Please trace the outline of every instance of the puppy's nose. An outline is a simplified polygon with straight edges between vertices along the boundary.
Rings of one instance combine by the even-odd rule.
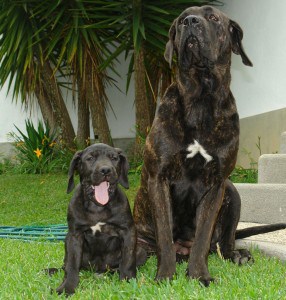
[[[184,19],[183,24],[186,26],[196,25],[200,23],[200,21],[198,17],[193,15],[189,15],[191,16],[188,16]]]
[[[107,166],[102,166],[104,167],[101,167],[99,171],[100,171],[100,173],[104,174],[102,175],[107,175],[111,173],[111,168]]]

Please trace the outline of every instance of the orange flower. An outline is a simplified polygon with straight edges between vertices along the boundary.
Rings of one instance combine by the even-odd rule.
[[[34,152],[38,158],[39,159],[42,154],[42,149],[41,151],[38,147],[35,151],[34,149]]]

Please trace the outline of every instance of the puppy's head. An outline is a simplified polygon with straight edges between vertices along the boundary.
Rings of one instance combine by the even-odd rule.
[[[70,193],[74,187],[74,174],[76,170],[79,174],[81,184],[95,203],[99,205],[106,205],[109,201],[116,188],[118,181],[124,188],[129,188],[128,177],[128,173],[129,165],[127,160],[121,149],[117,148],[114,148],[104,144],[95,144],[88,147],[82,151],[78,151],[74,156],[70,164],[68,176],[68,184],[67,193]]]
[[[171,67],[174,52],[176,54],[180,70],[187,71],[192,67],[203,68],[211,68],[218,63],[224,64],[229,63],[230,59],[231,50],[236,54],[241,55],[243,63],[248,66],[252,66],[251,62],[244,51],[241,41],[243,37],[243,31],[237,23],[231,20],[224,14],[216,8],[209,6],[204,6],[200,7],[191,7],[185,10],[179,17],[175,19],[169,31],[169,40],[166,45],[165,54],[165,58]]]

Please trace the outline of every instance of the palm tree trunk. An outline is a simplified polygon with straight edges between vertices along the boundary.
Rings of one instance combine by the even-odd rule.
[[[93,130],[95,135],[94,137],[100,142],[113,146],[113,142],[110,133],[108,124],[105,113],[104,106],[101,102],[98,96],[94,96],[89,98],[90,107],[91,115]],[[89,93],[90,96],[93,93]]]
[[[38,102],[42,115],[43,119],[45,124],[48,124],[52,132],[57,128],[56,120],[54,114],[53,109],[46,92],[45,92],[43,88],[41,89],[39,85],[36,85],[34,92],[37,98]]]
[[[64,144],[68,147],[73,148],[74,146],[75,133],[68,111],[64,102],[63,98],[52,69],[48,61],[45,61],[42,68],[40,75],[41,75],[44,88],[48,95],[52,105],[57,124],[58,124],[62,131],[61,133]]]
[[[145,80],[146,72],[144,62],[144,51],[142,46],[138,52],[134,51],[134,65],[135,87],[135,108],[136,124],[138,132],[141,136],[146,137],[150,128],[152,120],[150,109],[150,106],[147,94],[146,84]]]
[[[96,71],[93,66],[92,60],[91,60],[90,56],[87,56],[86,66],[85,67],[84,72],[86,84],[85,83],[86,93],[86,99],[89,104],[91,115],[92,125],[94,133],[94,138],[100,142],[113,146],[113,142],[111,136],[107,120],[105,111],[104,104],[96,86],[95,87],[95,82],[94,78],[96,75]]]
[[[89,106],[86,95],[86,90],[84,87],[82,78],[79,74],[78,77],[77,83],[78,87],[78,111],[77,115],[78,117],[77,138],[77,142],[79,147],[82,148],[86,147],[88,145],[88,141],[90,137],[90,119]]]

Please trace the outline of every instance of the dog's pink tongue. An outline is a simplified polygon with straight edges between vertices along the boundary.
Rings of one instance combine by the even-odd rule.
[[[109,185],[108,182],[105,181],[100,184],[101,185],[95,186],[94,185],[94,189],[95,197],[96,201],[103,205],[107,204],[109,200],[108,189]]]

